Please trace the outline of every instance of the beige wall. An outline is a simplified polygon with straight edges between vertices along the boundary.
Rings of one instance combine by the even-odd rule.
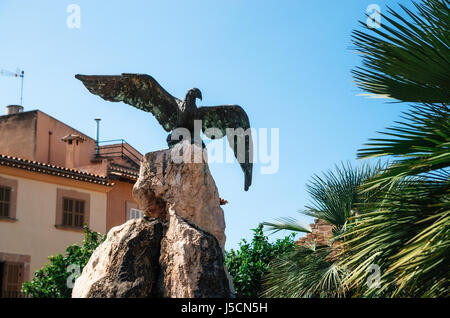
[[[0,116],[0,154],[24,158],[31,160],[35,160],[35,140],[36,134],[37,110],[29,112],[4,116]]]
[[[38,110],[4,116],[0,116],[0,154],[8,155],[64,167],[66,160],[66,144],[60,139],[69,134],[79,135],[87,140],[78,146],[79,150],[80,166],[92,165],[91,160],[96,152],[96,141],[92,138],[40,111]]]
[[[25,255],[31,255],[31,271],[33,272],[47,261],[47,256],[64,252],[66,247],[71,244],[80,242],[84,238],[82,233],[59,229],[55,229],[55,220],[57,187],[65,189],[79,189],[76,191],[91,193],[90,225],[91,229],[104,233],[111,228],[126,221],[127,203],[134,203],[132,192],[133,184],[119,180],[112,180],[116,185],[106,190],[101,186],[83,182],[76,182],[69,179],[37,173],[24,174],[23,170],[4,167],[0,166],[0,175],[15,176],[10,178],[19,180],[18,193],[17,222],[0,221],[0,252]],[[77,168],[101,175],[107,175],[107,167],[110,161],[118,164],[129,165],[128,161],[118,158],[111,160],[104,159],[95,162],[91,162],[96,150],[96,144],[95,140],[71,127],[40,111],[36,110],[9,116],[0,116],[0,154],[10,155],[64,167],[66,163],[66,144],[60,139],[69,134],[75,134],[81,136],[87,140],[78,146],[80,162]],[[140,159],[142,155],[128,144],[127,149]]]
[[[133,184],[117,180],[114,180],[114,186],[108,194],[108,198],[107,209],[108,210],[107,219],[106,223],[108,232],[112,228],[116,226],[120,225],[126,222],[127,212],[127,202],[134,203],[138,209],[138,207],[134,200],[132,194]]]
[[[83,239],[83,233],[79,231],[55,229],[57,188],[79,191],[90,195],[90,213],[89,226],[92,230],[104,233],[106,232],[106,220],[107,194],[102,192],[92,191],[80,188],[34,180],[0,173],[1,177],[17,180],[18,184],[16,221],[0,221],[0,252],[7,253],[29,255],[31,256],[31,263],[30,267],[31,273],[45,264],[48,256],[60,253],[64,253],[66,248],[71,244],[80,243]]]
[[[36,161],[53,164],[59,166],[66,166],[65,162],[66,158],[66,144],[60,139],[69,134],[79,135],[87,140],[76,147],[79,147],[80,166],[89,165],[96,151],[96,141],[88,136],[46,114],[38,111],[36,153]],[[50,131],[52,135],[48,135]]]

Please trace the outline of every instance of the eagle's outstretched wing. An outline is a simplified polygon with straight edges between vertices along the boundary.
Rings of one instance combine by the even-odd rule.
[[[247,115],[243,108],[237,105],[222,105],[224,106],[206,107],[198,107],[198,119],[202,119],[202,127],[203,131],[207,137],[214,137],[214,139],[219,139],[217,135],[212,131],[207,131],[208,128],[216,128],[220,130],[222,138],[227,135],[228,141],[234,152],[236,158],[240,164],[245,176],[245,182],[244,187],[246,192],[252,183],[253,155],[253,144],[249,120]]]
[[[82,75],[75,75],[75,77],[81,81],[91,93],[99,96],[108,101],[117,102],[123,102],[144,111],[152,113],[168,133],[176,127],[177,115],[177,111],[179,100],[168,93],[153,77],[143,74],[125,74],[112,76]]]

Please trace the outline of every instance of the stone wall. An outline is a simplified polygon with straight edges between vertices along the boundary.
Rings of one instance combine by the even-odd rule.
[[[301,246],[310,244],[314,242],[319,245],[331,245],[330,240],[334,234],[332,232],[333,226],[325,221],[320,219],[315,219],[315,222],[311,226],[312,231],[299,239],[296,243]]]

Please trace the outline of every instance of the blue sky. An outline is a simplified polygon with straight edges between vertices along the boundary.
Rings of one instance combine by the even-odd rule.
[[[145,73],[151,75],[173,95],[182,98],[188,89],[195,86],[201,89],[204,98],[198,105],[240,104],[247,111],[252,125],[257,128],[279,128],[280,138],[279,170],[276,174],[260,175],[260,164],[255,165],[253,184],[248,192],[243,191],[243,175],[238,164],[212,164],[211,169],[221,196],[230,202],[224,208],[226,221],[227,249],[236,247],[242,238],[250,239],[254,228],[261,222],[284,216],[300,217],[297,211],[309,202],[304,185],[312,175],[331,168],[341,161],[356,162],[356,151],[371,137],[398,118],[405,106],[357,96],[360,92],[353,83],[350,70],[360,63],[360,57],[351,50],[351,30],[359,27],[357,20],[364,20],[367,6],[375,2],[385,11],[387,5],[397,8],[397,3],[408,4],[407,0],[281,1],[230,0],[224,1],[193,0],[189,1],[127,1],[49,0],[33,1],[0,0],[0,69],[14,70],[19,67],[25,70],[24,104],[26,110],[39,109],[95,138],[95,117],[101,117],[101,140],[123,138],[143,153],[166,148],[166,134],[151,115],[121,103],[110,103],[90,94],[73,76],[78,73],[91,74]],[[0,77],[0,114],[4,113],[3,105],[19,103],[20,83],[14,78]],[[66,26],[67,6],[73,3],[81,7],[81,29],[71,29]]]

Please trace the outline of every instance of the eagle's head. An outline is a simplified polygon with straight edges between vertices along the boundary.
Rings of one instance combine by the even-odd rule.
[[[188,101],[195,102],[195,101],[197,98],[201,100],[202,100],[202,95],[201,91],[197,88],[192,88],[187,92],[185,100]]]

